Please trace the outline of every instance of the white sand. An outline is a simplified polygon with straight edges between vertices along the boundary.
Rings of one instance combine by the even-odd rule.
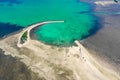
[[[114,4],[117,4],[113,1],[109,1],[105,0],[107,1],[95,1],[94,3],[97,5],[106,6]]]
[[[96,60],[98,59],[93,58],[89,52],[78,42],[76,42],[78,46],[74,46],[67,48],[60,48],[52,46],[46,45],[38,41],[34,40],[28,40],[30,41],[23,46],[24,47],[18,48],[16,44],[17,39],[20,35],[21,34],[16,34],[18,35],[11,36],[1,41],[0,42],[0,48],[1,48],[8,53],[9,53],[8,55],[16,56],[22,59],[20,60],[25,63],[33,72],[38,73],[38,76],[43,77],[47,80],[120,80],[120,75],[118,75],[115,71],[104,66],[105,67],[101,66],[105,64],[106,63],[101,64]]]

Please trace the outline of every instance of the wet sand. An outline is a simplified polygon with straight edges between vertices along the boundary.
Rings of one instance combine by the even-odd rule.
[[[103,62],[102,63],[101,65],[97,58],[96,60],[97,55],[92,56],[90,52],[83,46],[79,43],[79,46],[63,47],[57,47],[44,44],[39,41],[35,40],[31,40],[22,47],[17,47],[17,42],[19,37],[22,33],[21,31],[20,33],[12,35],[2,40],[0,40],[0,48],[4,50],[5,51],[4,55],[10,55],[15,58],[16,57],[18,57],[20,62],[24,63],[31,71],[37,74],[38,74],[39,78],[43,78],[41,79],[43,80],[91,80],[89,79],[98,80],[115,80],[120,79],[119,74],[118,74],[112,69],[105,65],[107,64]],[[38,80],[42,80],[40,79],[38,79]],[[32,80],[34,80],[33,78]],[[106,66],[103,66],[104,65]]]
[[[38,41],[34,40],[30,40],[30,42],[23,47],[18,49],[17,44],[18,39],[22,32],[17,33],[7,37],[2,40],[0,40],[0,48],[1,48],[5,51],[6,51],[5,55],[11,55],[12,57],[16,57],[20,58],[20,61],[24,63],[31,71],[38,74],[38,76],[44,78],[41,80],[91,80],[89,79],[96,80],[119,80],[120,78],[120,74],[119,76],[120,69],[116,66],[120,66],[119,64],[120,56],[119,52],[120,44],[120,35],[119,29],[120,31],[119,18],[120,20],[119,15],[96,15],[102,18],[103,25],[101,26],[102,28],[94,35],[80,42],[84,45],[81,45],[80,43],[81,48],[74,46],[67,48],[60,48],[48,45],[46,45]],[[116,73],[114,70],[115,68],[117,71]],[[32,79],[30,80],[34,80],[36,79]],[[42,79],[37,79],[40,80]]]
[[[120,18],[120,14],[97,14],[95,15],[102,19],[101,27],[99,31],[97,33],[90,37],[82,41],[81,41],[84,46],[94,55],[99,56],[96,58],[99,58],[104,61],[113,66],[114,64],[114,69],[120,74],[120,22],[119,24]],[[114,4],[105,6],[99,5],[93,5],[96,6],[94,10],[95,11],[101,11],[110,12],[114,11],[119,12],[119,10],[120,4]],[[91,3],[89,4],[94,4],[94,1],[91,0]],[[113,67],[109,67],[112,68],[113,68]]]

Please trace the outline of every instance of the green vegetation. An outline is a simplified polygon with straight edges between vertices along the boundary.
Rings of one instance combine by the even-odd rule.
[[[29,32],[25,31],[22,36],[21,39],[21,43],[25,43],[27,41],[28,35],[27,37],[28,33]]]

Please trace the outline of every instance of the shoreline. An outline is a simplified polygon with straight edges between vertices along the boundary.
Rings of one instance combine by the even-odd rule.
[[[117,71],[120,75],[119,71],[120,73],[120,57],[119,59],[120,53],[119,55],[120,49],[119,50],[120,43],[119,45],[120,41],[120,35],[119,37],[120,31],[119,33],[120,27],[118,26],[120,26],[119,22],[120,18],[120,15],[116,15],[116,17],[114,14],[108,15],[103,15],[95,14],[102,19],[102,24],[101,22],[102,26],[101,24],[102,27],[95,35],[91,36],[86,39],[85,38],[82,42],[81,40],[82,44],[83,45],[94,55],[98,55],[96,56],[105,62],[107,62],[108,65],[108,63],[112,66],[114,66],[115,71]],[[94,7],[94,11],[106,11],[110,12],[115,11],[119,11],[119,4],[114,4],[112,5],[97,5]],[[87,3],[87,1],[91,4],[94,4],[94,0],[90,0],[92,1],[90,2],[87,0],[86,0]]]
[[[10,52],[9,53],[9,55],[13,55],[13,57],[19,56],[21,62],[23,62],[34,72],[39,74],[39,76],[43,75],[41,76],[48,78],[46,79],[50,79],[51,73],[52,75],[52,79],[55,75],[59,76],[56,74],[54,74],[49,72],[53,72],[55,71],[51,71],[54,67],[57,70],[61,69],[62,63],[63,65],[63,70],[66,69],[65,63],[66,64],[68,64],[67,68],[68,72],[70,68],[74,73],[77,78],[75,79],[77,80],[81,80],[81,76],[82,78],[82,80],[88,80],[84,78],[83,78],[84,73],[86,73],[85,76],[92,77],[89,79],[100,80],[116,80],[114,75],[110,75],[111,72],[112,74],[116,73],[117,71],[118,77],[120,80],[120,75],[119,70],[120,69],[115,66],[110,64],[114,64],[112,57],[112,56],[109,58],[109,54],[105,54],[110,50],[108,46],[112,44],[113,45],[117,44],[119,48],[119,44],[115,43],[118,39],[118,43],[119,41],[118,37],[117,40],[115,38],[115,40],[114,43],[107,43],[106,45],[105,42],[103,41],[108,37],[109,40],[106,40],[112,42],[109,38],[109,37],[107,36],[113,37],[111,35],[103,34],[104,32],[105,31],[101,32],[103,29],[104,31],[105,26],[103,28],[95,34],[82,41],[81,40],[82,48],[80,49],[77,48],[79,47],[70,47],[69,50],[70,52],[65,51],[65,54],[62,54],[64,53],[59,51],[61,51],[61,47],[60,49],[54,46],[51,47],[51,45],[46,45],[31,38],[37,37],[31,32],[35,32],[33,31],[39,27],[34,28],[30,30],[30,35],[31,39],[29,43],[27,43],[24,47],[20,48],[17,47],[14,42],[18,41],[16,40],[14,40],[13,34],[15,37],[19,37],[14,35],[16,35],[22,33],[24,29],[18,32],[18,30],[15,34],[13,33],[7,36],[1,40],[0,38],[0,44],[1,42],[0,49],[2,46],[3,50]],[[105,77],[94,78],[94,77],[99,76],[101,76],[100,73],[104,73],[101,75],[105,75]],[[78,52],[80,51],[78,50],[82,51],[80,50],[84,51],[85,55]],[[111,50],[116,50],[114,45],[112,49],[111,47]],[[66,73],[63,71],[58,73],[59,74]],[[107,76],[110,78],[108,79],[106,79]],[[49,62],[53,63],[51,65]],[[90,73],[93,73],[93,76],[91,76],[92,74]],[[90,51],[90,49],[92,50],[94,51]],[[115,70],[116,69],[115,72],[114,72],[114,68]],[[111,38],[114,39],[114,38],[115,37]],[[5,41],[2,40],[5,39]],[[105,44],[103,46],[102,44]],[[88,52],[88,54],[85,53]],[[49,67],[49,64],[51,66]],[[52,69],[50,67],[52,66]],[[82,67],[79,66],[82,65]],[[14,41],[11,40],[13,39]],[[98,41],[100,40],[101,42]],[[107,47],[108,49],[105,48]],[[102,52],[104,53],[99,53]],[[108,57],[109,59],[107,60]],[[104,20],[103,22],[105,22]],[[105,25],[107,24],[103,24]],[[111,28],[110,26],[109,28]],[[101,33],[102,35],[100,35]],[[14,44],[12,44],[13,42]],[[95,54],[94,52],[95,50]],[[91,58],[92,56],[92,60]],[[55,72],[57,73],[57,71]],[[105,74],[109,74],[107,75]],[[105,39],[104,38],[105,36]],[[83,48],[85,49],[82,49]],[[104,52],[105,51],[107,52]],[[112,54],[112,51],[111,52]],[[107,56],[104,56],[105,55]],[[110,62],[107,62],[108,61]],[[119,68],[119,65],[118,66]],[[57,66],[59,67],[56,67]]]
[[[38,40],[39,41],[36,34],[35,33],[36,30],[40,27],[44,25],[44,24],[38,27],[34,27],[36,28],[31,29],[30,34],[31,40]]]
[[[14,34],[14,36],[7,37],[5,40],[0,41],[0,48],[2,48],[5,52],[10,53],[7,55],[11,55],[14,57],[19,57],[21,62],[25,63],[29,68],[30,69],[34,72],[39,74],[39,77],[41,77],[41,76],[47,79],[51,80],[57,75],[59,76],[61,75],[58,75],[63,73],[56,72],[54,73],[54,70],[56,70],[56,68],[62,70],[62,72],[65,73],[69,72],[70,75],[66,75],[70,77],[69,79],[72,80],[80,80],[81,77],[84,80],[94,79],[95,80],[102,80],[100,79],[106,80],[110,80],[106,78],[114,79],[113,80],[117,78],[119,79],[119,78],[115,72],[114,74],[114,70],[108,68],[101,66],[105,64],[104,62],[102,65],[93,57],[91,55],[87,49],[79,43],[79,47],[75,46],[72,46],[68,48],[64,48],[47,45],[44,44],[36,40],[30,40],[30,42],[23,47],[22,48],[18,48],[17,45],[15,46],[14,47],[12,43],[16,42],[16,36],[18,39],[18,37],[20,34],[20,32],[18,36],[18,34]],[[60,77],[56,77],[57,79],[53,79],[53,80],[57,80],[59,79],[58,78],[63,79]],[[95,75],[98,76],[99,76],[99,78],[97,77],[96,79]],[[81,74],[85,76],[83,76],[79,75]],[[89,79],[84,79],[84,78],[88,78]],[[50,72],[46,72],[46,70],[48,71]],[[82,65],[82,67],[79,66]],[[103,70],[102,71],[102,72],[99,71]],[[71,76],[75,75],[74,76],[74,77]],[[44,66],[44,70],[43,68]],[[42,69],[42,73],[41,71]],[[53,73],[51,73],[52,71]],[[104,71],[104,75],[103,73]],[[52,78],[51,76],[52,74]],[[63,76],[65,76],[64,74]],[[50,65],[52,66],[49,66]],[[43,73],[45,74],[42,74]],[[111,77],[108,77],[109,76]],[[115,76],[117,77],[114,77]]]
[[[24,30],[22,32],[18,39],[17,46],[20,47],[21,47],[28,43],[31,39],[30,34],[31,32],[30,31],[36,27],[38,27],[45,24],[56,23],[63,23],[65,21],[61,20],[55,21],[50,20],[52,21],[46,21],[37,23],[30,26]],[[27,31],[27,40],[23,43],[21,43],[21,39],[22,35]]]
[[[3,36],[4,37],[0,37],[0,40],[2,40],[15,34],[17,34],[24,30],[25,29],[27,28],[23,28],[23,29],[18,30],[8,34]]]

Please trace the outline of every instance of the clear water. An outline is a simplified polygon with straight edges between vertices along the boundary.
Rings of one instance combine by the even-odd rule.
[[[0,5],[0,22],[15,24],[26,27],[31,24],[39,22],[55,20],[63,20],[66,22],[64,23],[57,23],[47,24],[41,27],[35,32],[37,35],[39,40],[48,44],[58,45],[69,45],[73,44],[74,40],[80,40],[84,38],[82,37],[89,35],[89,31],[94,27],[95,21],[94,23],[95,19],[91,14],[78,14],[81,12],[86,12],[90,11],[90,7],[89,4],[83,3],[77,0],[28,0],[20,1],[19,4],[17,0],[13,0],[14,4],[9,2],[4,3],[1,7]],[[8,1],[10,0],[5,0]]]

